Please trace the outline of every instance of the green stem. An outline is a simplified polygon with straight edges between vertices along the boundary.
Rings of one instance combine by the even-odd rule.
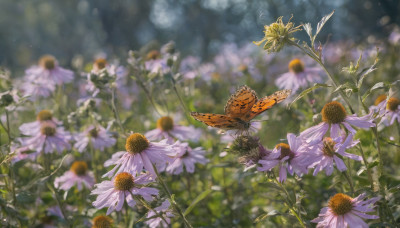
[[[369,181],[371,186],[371,189],[373,192],[374,188],[374,187],[372,175],[371,171],[369,167],[368,162],[362,148],[361,143],[359,143],[358,146],[360,152],[365,166],[366,167],[367,175]]]
[[[119,116],[118,109],[116,108],[115,101],[115,88],[112,88],[111,95],[112,95],[111,100],[111,102],[112,110],[119,126],[121,129],[124,134],[125,132],[125,130],[123,126]]]
[[[192,228],[192,226],[188,221],[183,213],[181,209],[177,204],[173,198],[168,188],[165,183],[162,179],[155,165],[153,163],[153,168],[156,174],[158,180],[165,193],[166,193],[172,205],[182,219],[184,223],[187,227]]]
[[[297,47],[306,54],[313,59],[321,66],[332,82],[336,90],[338,88],[338,84],[334,78],[329,72],[326,67],[322,62],[322,61],[319,56],[315,55],[315,53],[311,53],[307,51],[301,46],[296,43],[296,42],[293,41],[289,43]],[[340,95],[348,106],[352,114],[354,114],[355,113],[353,108],[352,107],[348,98],[342,90],[339,90]]]
[[[58,206],[59,206],[60,209],[62,214],[65,219],[68,226],[71,227],[72,227],[68,218],[66,215],[66,213],[60,200],[59,199],[56,191],[51,184],[47,183],[47,185],[49,189],[53,194]]]
[[[162,214],[157,212],[157,211],[152,208],[146,201],[139,197],[134,195],[131,191],[129,191],[133,199],[134,199],[138,201],[145,207],[149,210],[153,211],[155,214],[156,215],[162,219],[166,224],[169,224]]]
[[[162,116],[160,112],[158,110],[154,102],[150,93],[145,86],[142,81],[141,81],[137,79],[134,81],[136,81],[138,85],[142,88],[151,104],[154,109],[159,116]]]
[[[17,200],[16,202],[16,197],[14,179],[14,174],[12,166],[12,162],[10,162],[9,169],[10,181],[12,193],[13,199],[13,204],[15,207]],[[10,130],[9,115],[7,109],[5,109],[6,118],[6,122],[7,128],[6,128],[2,125],[3,127],[6,131],[8,139],[8,154],[11,154],[11,135]]]
[[[345,176],[345,177],[349,184],[350,186],[352,196],[353,195],[355,191],[354,190],[354,186],[350,176],[349,175],[347,171],[347,170],[341,173]]]
[[[294,202],[292,201],[290,196],[288,192],[284,186],[283,186],[281,182],[279,182],[273,170],[272,172],[273,176],[273,180],[277,183],[286,195],[287,199],[290,202],[288,203],[289,209],[292,213],[297,219],[302,227],[306,227],[298,213],[296,211],[294,206]]]

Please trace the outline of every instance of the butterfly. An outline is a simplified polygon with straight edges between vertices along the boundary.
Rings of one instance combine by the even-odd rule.
[[[250,128],[250,120],[251,120],[258,115],[284,100],[291,94],[291,90],[282,90],[278,91],[271,95],[258,99],[256,94],[254,90],[245,85],[239,88],[234,94],[232,94],[225,107],[225,114],[202,113],[194,112],[190,113],[193,118],[199,121],[204,123],[209,126],[226,130],[234,130],[245,131]]]

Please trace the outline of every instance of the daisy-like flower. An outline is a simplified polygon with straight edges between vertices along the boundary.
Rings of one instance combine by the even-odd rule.
[[[369,227],[367,223],[365,223],[363,219],[378,219],[379,217],[375,215],[371,215],[367,213],[373,212],[374,205],[379,199],[379,197],[375,197],[368,200],[364,200],[367,194],[364,193],[355,198],[351,198],[351,197],[343,193],[339,193],[330,198],[330,199],[327,207],[322,208],[320,212],[319,217],[310,222],[317,223],[317,228],[329,228],[344,227],[342,228],[351,227],[367,228]]]
[[[190,140],[197,142],[201,135],[201,130],[197,129],[192,126],[183,126],[175,124],[172,118],[168,116],[160,117],[157,121],[157,128],[153,130],[149,131],[144,136],[150,140],[156,140],[167,139],[169,143],[171,143],[176,139],[183,141]]]
[[[307,173],[307,168],[310,162],[302,158],[308,148],[306,145],[301,143],[301,139],[297,137],[294,134],[290,133],[287,135],[288,143],[281,143],[275,146],[274,150],[266,156],[259,160],[259,164],[261,164],[261,167],[258,167],[258,171],[269,171],[276,166],[279,165],[279,181],[282,182],[286,181],[288,171],[291,176],[295,173],[300,176],[303,174]]]
[[[182,60],[180,66],[180,71],[182,74],[184,79],[189,79],[187,80],[193,79],[200,74],[198,72],[197,68],[198,69],[200,65],[200,60],[198,57],[192,56],[188,56]]]
[[[376,126],[374,125],[372,116],[373,112],[369,114],[362,117],[357,117],[356,114],[352,115],[347,115],[346,111],[342,104],[336,101],[326,103],[321,112],[323,122],[317,125],[307,129],[303,131],[300,135],[308,144],[314,144],[320,141],[323,137],[328,131],[330,128],[330,137],[335,138],[339,137],[340,130],[341,130],[340,126],[342,125],[349,131],[354,135],[356,131],[351,125],[361,128],[365,129]]]
[[[168,65],[168,59],[163,56],[162,57],[160,52],[156,50],[151,50],[146,56],[147,61],[145,63],[145,69],[149,71],[151,73],[160,73],[164,74],[169,72],[170,68]]]
[[[189,147],[188,143],[181,143],[177,142],[179,143],[174,144],[174,149],[178,151],[174,159],[174,161],[167,166],[166,171],[175,175],[179,174],[183,172],[183,168],[185,165],[187,173],[193,173],[195,169],[195,164],[198,163],[205,165],[209,160],[205,158],[205,152],[206,152],[202,147],[198,147],[193,149]]]
[[[107,59],[99,58],[94,61],[92,70],[91,72],[87,74],[87,82],[88,84],[84,87],[87,91],[91,92],[93,97],[97,96],[97,95],[100,91],[101,90],[107,88],[110,84],[111,81],[112,83],[115,79],[116,81],[117,73],[117,67],[114,65],[109,65],[106,60]]]
[[[71,188],[76,185],[79,191],[81,190],[84,185],[87,189],[91,189],[95,183],[94,174],[90,171],[88,171],[88,167],[86,162],[82,161],[75,161],[71,166],[70,170],[65,172],[61,177],[59,177],[55,178],[55,182],[54,183],[56,188],[59,188],[64,190],[67,191]]]
[[[303,61],[299,59],[293,59],[289,64],[288,69],[289,67],[289,72],[283,74],[277,78],[275,82],[277,86],[281,89],[291,89],[294,94],[299,88],[304,88],[313,83],[319,82],[321,78],[319,74],[323,71],[319,68],[305,67]]]
[[[99,215],[94,218],[92,222],[92,228],[112,228],[113,226],[113,221],[110,217],[102,215]]]
[[[95,185],[96,189],[92,190],[91,194],[98,195],[96,199],[97,200],[93,202],[93,206],[99,209],[106,207],[109,207],[106,214],[108,215],[115,210],[120,212],[126,200],[128,206],[133,207],[136,205],[136,201],[133,199],[132,195],[137,195],[143,197],[147,201],[152,201],[154,196],[158,195],[158,190],[154,188],[146,187],[142,187],[142,185],[145,185],[153,181],[151,175],[143,174],[139,176],[134,178],[131,174],[126,172],[121,172],[123,173],[118,173],[112,181],[104,181],[101,183]]]
[[[72,71],[59,67],[57,61],[54,56],[48,55],[43,55],[39,60],[39,65],[30,67],[26,72],[26,76],[25,76],[28,81],[34,81],[38,79],[41,81],[48,83],[52,83],[58,85],[62,85],[62,84],[71,82],[74,78],[74,74]]]
[[[388,100],[386,95],[380,95],[375,101],[374,105],[370,109],[374,111],[379,113],[380,116],[382,116],[381,123],[382,123],[387,126],[393,125],[396,120],[400,123],[400,99],[399,99],[395,97],[390,97]]]
[[[163,167],[168,162],[172,162],[176,152],[172,150],[172,147],[165,140],[158,142],[151,142],[143,135],[138,133],[134,133],[127,138],[125,147],[126,151],[118,152],[112,156],[112,158],[105,162],[105,166],[115,165],[116,166],[102,177],[112,177],[116,173],[127,172],[136,175],[137,173],[141,173],[144,169],[148,171],[151,175],[156,176],[155,169],[154,171],[153,164],[157,167]]]
[[[63,127],[57,127],[54,123],[48,122],[44,122],[46,123],[41,124],[40,131],[38,132],[32,131],[26,132],[22,132],[22,133],[31,137],[21,139],[22,143],[22,147],[26,148],[30,150],[35,151],[36,155],[39,155],[43,149],[43,153],[51,153],[55,151],[60,153],[64,150],[68,150],[72,147],[69,142],[71,140],[71,136],[68,132],[64,131]]]
[[[112,146],[116,143],[116,139],[111,136],[108,134],[106,129],[101,126],[94,126],[92,125],[87,128],[81,133],[79,133],[76,137],[77,142],[76,142],[74,146],[78,151],[82,153],[88,146],[89,142],[95,150],[105,151],[104,150],[104,149]]]
[[[45,80],[41,79],[36,79],[32,81],[27,80],[22,83],[20,88],[23,92],[23,95],[28,97],[28,99],[32,101],[36,101],[39,98],[43,97],[45,98],[50,96],[55,90],[55,84],[46,82]]]
[[[319,171],[325,170],[326,175],[330,176],[333,171],[334,162],[336,165],[337,169],[341,172],[348,170],[344,162],[340,157],[347,157],[354,160],[360,161],[362,160],[361,156],[356,155],[345,152],[346,149],[353,147],[359,143],[359,140],[353,141],[353,135],[349,134],[346,138],[342,137],[338,137],[334,139],[326,137],[318,143],[313,146],[309,150],[306,154],[305,159],[311,161],[312,164],[308,168],[314,168],[314,177]]]
[[[62,123],[55,118],[54,118],[50,110],[41,110],[37,115],[36,121],[31,122],[22,124],[19,128],[19,130],[25,134],[30,135],[30,134],[34,134],[39,133],[43,124],[48,123],[52,124],[56,126],[61,124]]]
[[[171,203],[167,200],[166,200],[161,204],[162,205],[153,209],[156,211],[156,212],[164,217],[165,221],[162,218],[158,217],[152,218],[145,222],[150,228],[155,228],[159,227],[168,228],[170,223],[170,218],[174,217],[173,213],[169,210],[170,204]],[[156,216],[156,213],[152,210],[148,212],[147,218],[150,218]],[[167,222],[168,224],[165,223]]]

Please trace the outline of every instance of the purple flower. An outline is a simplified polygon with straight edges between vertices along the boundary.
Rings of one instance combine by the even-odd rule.
[[[399,99],[395,97],[390,97],[388,100],[386,95],[380,95],[375,101],[375,105],[370,107],[370,110],[375,112],[378,113],[379,117],[382,117],[380,123],[382,123],[386,126],[388,126],[393,125],[396,120],[400,123],[400,99]]]
[[[52,124],[56,126],[61,125],[61,122],[54,118],[52,114],[49,110],[43,110],[39,112],[37,116],[37,120],[32,122],[22,124],[19,128],[20,131],[24,133],[22,134],[29,135],[36,134],[40,132],[43,124],[48,123]]]
[[[182,141],[191,140],[197,142],[201,135],[201,130],[197,129],[192,126],[183,126],[175,124],[174,123],[173,119],[171,117],[165,116],[166,117],[162,117],[157,120],[157,128],[153,130],[149,131],[144,136],[150,140],[156,140],[167,139],[169,143],[173,143],[174,139],[177,139]]]
[[[347,168],[341,157],[347,157],[354,160],[360,161],[363,159],[359,156],[345,152],[346,149],[353,147],[359,143],[359,141],[353,141],[353,134],[348,134],[347,138],[343,137],[338,137],[334,139],[326,137],[318,143],[313,146],[307,151],[307,155],[305,159],[311,161],[312,163],[309,167],[314,169],[314,177],[319,171],[325,170],[326,175],[330,176],[333,172],[333,168],[334,162],[338,170],[342,172],[346,170]]]
[[[145,222],[150,228],[154,228],[161,227],[168,228],[170,223],[170,218],[174,217],[173,213],[169,210],[170,204],[171,203],[167,200],[165,200],[162,204],[161,206],[154,208],[154,209],[157,213],[162,215],[165,219],[168,224],[166,224],[164,220],[162,218],[158,217],[152,218]],[[156,213],[152,210],[148,212],[147,218],[150,218],[156,216]]]
[[[289,64],[289,72],[282,74],[275,82],[277,86],[281,89],[291,89],[294,93],[300,88],[304,88],[314,83],[322,81],[320,76],[322,69],[318,68],[306,68],[303,62],[299,59],[293,59]]]
[[[259,160],[259,164],[261,164],[261,167],[258,167],[258,171],[269,171],[276,166],[279,165],[279,181],[284,182],[287,177],[287,171],[292,175],[295,173],[300,176],[303,174],[307,173],[307,168],[310,162],[303,158],[304,153],[308,147],[302,143],[301,139],[297,137],[294,134],[291,133],[287,134],[288,144],[282,143],[278,144],[271,153]]]
[[[323,122],[317,125],[307,129],[300,134],[300,137],[304,140],[309,144],[314,144],[320,141],[328,131],[330,128],[330,137],[335,138],[339,137],[340,130],[341,130],[340,126],[342,125],[349,131],[354,135],[356,131],[351,125],[361,128],[367,129],[375,126],[372,116],[373,112],[369,114],[362,117],[358,117],[354,114],[350,116],[346,114],[346,111],[342,104],[336,101],[326,103],[321,112]]]
[[[46,153],[51,153],[55,151],[60,153],[64,150],[69,150],[71,147],[69,141],[71,140],[71,136],[68,132],[64,131],[63,127],[57,127],[53,123],[47,122],[41,124],[39,132],[30,131],[32,132],[22,132],[22,133],[31,137],[23,138],[21,139],[22,143],[22,147],[30,150],[35,151],[36,156],[40,154],[41,152]]]
[[[200,74],[198,72],[197,69],[199,68],[200,64],[200,59],[197,57],[192,56],[188,56],[181,61],[180,67],[180,71],[183,75],[183,78],[186,79],[193,79]]]
[[[33,66],[26,70],[26,74],[25,78],[29,81],[33,82],[39,80],[48,84],[53,84],[60,85],[71,82],[74,78],[74,74],[72,71],[64,69],[59,66],[57,60],[53,56],[49,55],[44,55],[46,56],[41,57],[39,61],[39,66]]]
[[[58,188],[62,189],[66,191],[76,185],[79,191],[80,190],[81,190],[83,185],[84,186],[89,189],[91,189],[95,183],[95,180],[92,172],[88,171],[88,167],[85,161],[75,161],[71,166],[70,170],[65,172],[61,177],[59,177],[55,178],[55,180],[54,184],[56,188]]]
[[[178,152],[174,158],[174,161],[169,164],[166,169],[166,171],[175,175],[179,174],[183,172],[183,168],[185,165],[187,173],[193,173],[195,169],[195,164],[198,163],[202,164],[206,164],[209,160],[205,158],[205,152],[202,147],[198,147],[193,149],[189,147],[188,143],[179,143],[179,140],[178,142],[174,144],[173,148]]]
[[[26,81],[26,80],[22,83],[20,88],[23,92],[24,96],[27,96],[29,100],[34,101],[35,101],[39,98],[43,97],[45,98],[51,96],[51,95],[55,90],[55,84],[51,83],[49,83],[46,81],[42,79],[34,79]]]
[[[374,205],[379,199],[379,197],[375,197],[368,200],[364,200],[366,194],[364,193],[355,198],[354,199],[345,194],[339,193],[330,198],[329,202],[329,206],[322,208],[318,217],[310,222],[317,223],[317,228],[325,228],[348,227],[352,227],[369,228],[368,224],[363,221],[363,219],[378,219],[379,217],[375,215],[366,214],[372,212],[373,212]]]
[[[155,142],[149,142],[146,137],[138,133],[134,133],[129,136],[126,141],[126,151],[117,152],[111,159],[105,162],[105,166],[115,165],[115,167],[104,175],[102,176],[112,177],[116,171],[116,173],[127,172],[135,175],[142,172],[143,168],[148,171],[149,171],[151,175],[156,176],[155,172],[153,168],[153,163],[158,167],[164,167],[167,162],[172,162],[176,152],[172,150],[172,147],[164,140],[157,143]]]
[[[89,143],[91,144],[93,148],[97,150],[104,151],[104,149],[112,146],[116,143],[116,139],[112,137],[108,134],[107,130],[101,126],[93,126],[93,125],[86,128],[83,132],[78,134],[76,137],[77,141],[74,146],[81,153],[88,147]]]
[[[142,185],[145,185],[153,181],[151,175],[145,174],[134,178],[131,174],[126,172],[121,172],[123,173],[118,173],[112,181],[104,181],[99,184],[95,185],[96,189],[92,190],[91,194],[98,195],[96,199],[93,203],[93,206],[99,209],[106,207],[109,207],[106,214],[108,215],[115,210],[120,212],[126,200],[127,206],[133,207],[137,204],[131,195],[137,195],[143,197],[147,201],[152,201],[154,196],[158,195],[158,190],[154,188],[146,187],[142,187]]]

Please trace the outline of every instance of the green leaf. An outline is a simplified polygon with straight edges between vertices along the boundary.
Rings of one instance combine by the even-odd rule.
[[[360,88],[361,88],[364,78],[369,74],[377,69],[375,66],[377,65],[375,64],[373,65],[369,68],[365,69],[362,72],[361,70],[361,75],[357,83],[357,87]]]
[[[184,214],[185,216],[189,214],[197,204],[198,203],[201,201],[210,194],[213,190],[209,189],[204,191],[199,195],[198,195],[185,211]]]
[[[257,217],[254,221],[256,223],[257,223],[266,219],[269,217],[280,215],[280,213],[275,210],[273,210],[269,212],[261,215]]]
[[[313,84],[315,85],[303,91],[290,103],[289,108],[298,100],[300,99],[309,93],[318,88],[327,87],[331,87],[331,85],[323,84],[315,83],[317,84]]]
[[[362,97],[362,101],[365,102],[365,100],[371,93],[373,91],[377,89],[386,88],[388,85],[383,82],[379,82],[377,83],[373,86],[366,92],[364,94]]]
[[[368,164],[368,168],[370,169],[374,167],[379,165],[379,161],[377,160],[374,161]]]
[[[305,23],[307,24],[303,24],[302,26],[310,38],[311,42],[313,42],[312,29],[311,24],[309,23]]]
[[[331,17],[334,13],[335,11],[334,9],[331,13],[323,17],[319,23],[317,24],[317,28],[316,32],[314,36],[314,40],[315,40],[317,36],[325,24]]]

